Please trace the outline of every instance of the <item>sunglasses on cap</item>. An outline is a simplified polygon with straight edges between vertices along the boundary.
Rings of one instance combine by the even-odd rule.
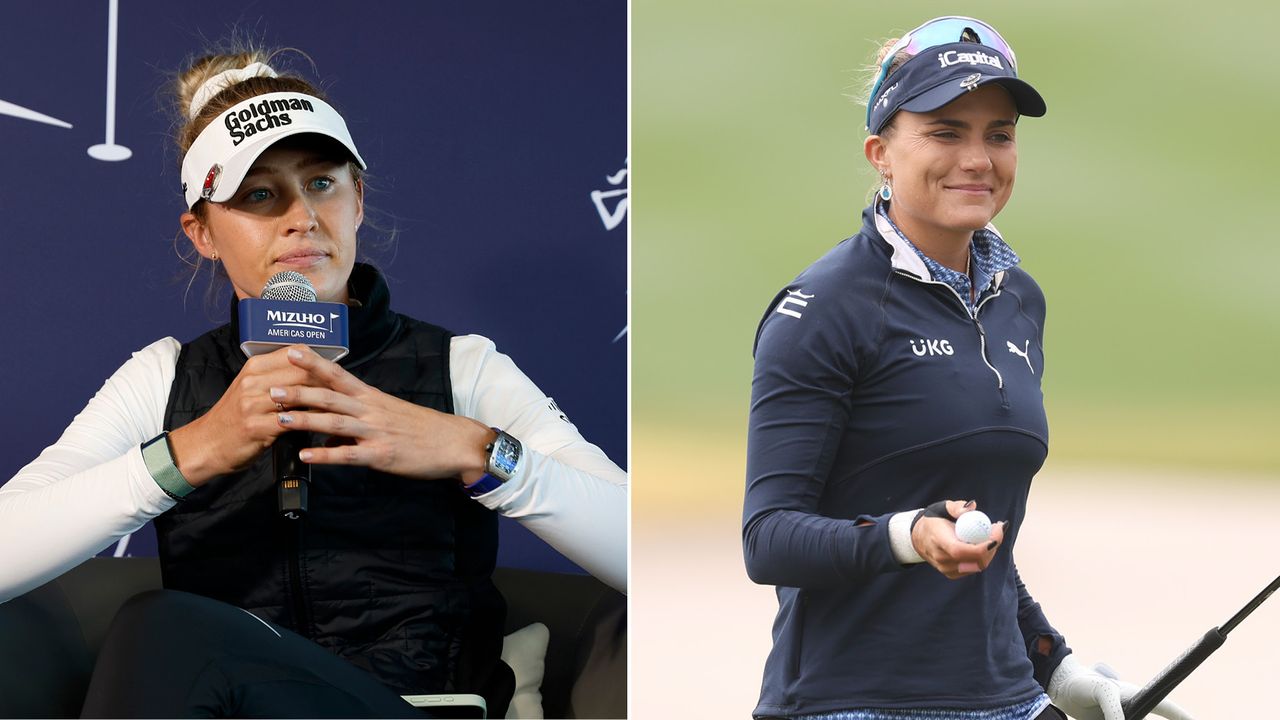
[[[897,55],[905,50],[910,56],[916,56],[932,47],[959,42],[973,42],[996,51],[1008,60],[1015,78],[1017,74],[1017,62],[1013,50],[997,31],[989,25],[977,19],[961,16],[946,16],[931,20],[903,35],[887,52],[880,66],[867,103],[867,126],[870,127],[872,110],[878,95],[889,73],[889,69]]]

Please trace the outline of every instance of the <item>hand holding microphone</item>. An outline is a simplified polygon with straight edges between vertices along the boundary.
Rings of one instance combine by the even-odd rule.
[[[268,279],[260,298],[241,299],[239,309],[241,346],[249,358],[225,393],[207,414],[169,434],[174,454],[188,482],[198,487],[213,477],[243,469],[269,447],[275,447],[275,466],[277,478],[294,478],[304,483],[309,469],[298,459],[298,451],[311,444],[305,433],[285,437],[291,429],[278,420],[284,406],[270,396],[270,388],[308,383],[308,373],[290,363],[285,349],[305,338],[317,342],[321,350],[336,358],[346,353],[346,307],[332,303],[315,303],[315,290],[305,276],[292,271],[279,273]],[[282,513],[297,512],[301,507],[283,507]],[[296,484],[289,489],[303,491],[305,486]],[[299,500],[295,497],[288,502],[297,506]]]
[[[303,461],[313,464],[361,465],[397,475],[422,479],[461,478],[464,483],[474,482],[484,473],[488,456],[483,449],[496,435],[490,428],[475,420],[432,410],[395,397],[366,384],[334,362],[328,361],[306,347],[292,347],[285,353],[289,362],[307,373],[305,381],[276,387],[280,392],[275,395],[286,408],[279,419],[286,427],[351,438],[354,443],[332,447],[313,447],[301,451]]]
[[[274,274],[266,283],[259,299],[247,298],[240,301],[238,311],[242,350],[251,358],[260,354],[270,354],[299,341],[312,346],[335,361],[348,353],[346,306],[338,303],[318,303],[315,288],[307,277],[293,270]],[[273,445],[273,473],[277,479],[278,510],[283,517],[294,520],[304,517],[308,509],[311,472],[301,453],[312,444],[312,434],[296,429],[288,429],[277,437]],[[267,390],[279,413],[277,420],[280,425],[289,425],[279,386],[273,386]],[[285,352],[294,353],[297,349],[293,348]]]
[[[398,475],[423,479],[461,478],[465,484],[483,476],[488,457],[483,448],[496,436],[490,428],[474,420],[432,410],[395,397],[362,382],[335,362],[347,353],[346,306],[330,303],[317,303],[315,291],[306,276],[290,271],[272,275],[259,300],[241,300],[240,314],[243,350],[248,354],[264,351],[274,355],[282,345],[287,345],[286,359],[295,369],[305,372],[304,378],[273,385],[267,391],[280,410],[277,422],[289,431],[276,440],[276,467],[283,498],[287,498],[294,479],[301,480],[304,493],[308,464],[360,465]],[[312,432],[347,438],[355,441],[334,447],[311,447]],[[282,500],[281,513],[290,512]]]
[[[308,375],[288,362],[284,349],[276,352],[250,358],[220,399],[207,413],[188,424],[171,432],[169,438],[175,459],[184,476],[191,485],[198,487],[214,477],[244,469],[288,429],[278,423],[279,408],[269,395],[269,388],[305,382]]]
[[[275,446],[275,474],[282,489],[281,514],[300,511],[300,498],[288,496],[292,478],[305,483],[310,464],[362,465],[397,475],[427,479],[459,478],[469,484],[484,475],[487,457],[484,449],[496,433],[478,421],[437,411],[407,402],[367,385],[333,361],[346,353],[345,306],[314,302],[315,294],[305,276],[291,271],[272,276],[260,299],[242,299],[240,309],[242,349],[251,356],[221,399],[207,414],[169,435],[187,481],[199,486],[212,477],[243,468],[267,448]],[[311,447],[312,432],[352,439],[352,443],[331,447]],[[293,324],[291,333],[272,332],[273,323]],[[311,335],[319,336],[314,345],[301,341]],[[266,315],[270,311],[296,315]]]

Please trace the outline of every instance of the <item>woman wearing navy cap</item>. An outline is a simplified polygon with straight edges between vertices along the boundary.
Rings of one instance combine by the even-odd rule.
[[[1042,395],[1044,297],[991,222],[1011,196],[1017,168],[1016,126],[1020,115],[1043,116],[1047,107],[1036,89],[1018,77],[1015,53],[992,27],[973,18],[943,17],[924,24],[882,49],[868,102],[865,155],[883,181],[859,231],[815,262],[774,298],[759,326],[755,347],[743,535],[748,574],[758,583],[776,585],[779,604],[756,717],[868,720],[887,718],[1015,720],[1072,717],[1091,720],[1123,720],[1121,702],[1138,689],[1079,663],[1020,581],[1012,555],[1032,478],[1046,457],[1048,435]],[[956,537],[955,518],[979,508],[999,520],[981,542],[969,545]],[[1190,716],[1166,700],[1155,713],[1177,720]]]

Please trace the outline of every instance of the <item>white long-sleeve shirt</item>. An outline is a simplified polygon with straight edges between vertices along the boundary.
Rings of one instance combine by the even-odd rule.
[[[112,375],[59,439],[0,488],[0,603],[16,597],[64,573],[177,504],[162,491],[145,467],[139,445],[161,432],[180,347],[179,341],[166,337],[138,351]],[[468,335],[451,339],[450,371],[455,413],[504,430],[521,441],[525,448],[515,474],[502,486],[476,499],[487,507],[519,521],[547,543],[611,587],[626,592],[627,475],[598,448],[587,442],[546,395],[485,337]]]

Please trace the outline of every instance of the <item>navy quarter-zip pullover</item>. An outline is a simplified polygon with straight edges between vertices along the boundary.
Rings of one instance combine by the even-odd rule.
[[[1031,480],[1046,458],[1048,433],[1042,398],[1044,297],[1032,278],[1017,267],[997,274],[972,312],[951,287],[935,280],[906,240],[869,207],[860,232],[833,248],[777,295],[763,317],[756,337],[743,528],[747,572],[755,582],[778,586],[779,607],[757,715],[790,715],[859,708],[993,708],[1036,698],[1067,649],[1020,581],[1012,558]],[[1008,520],[1004,543],[985,572],[952,582],[926,564],[903,567],[893,556],[888,537],[889,517],[942,499],[973,499],[994,520]],[[1041,635],[1053,643],[1048,657],[1031,650]]]

